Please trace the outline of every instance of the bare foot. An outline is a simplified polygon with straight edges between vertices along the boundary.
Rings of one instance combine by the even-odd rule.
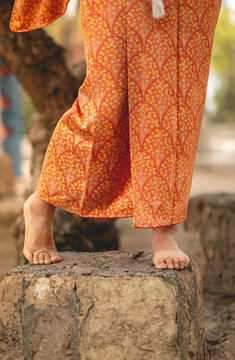
[[[48,264],[56,262],[61,261],[56,249],[53,237],[53,222],[55,210],[56,208],[52,205],[44,201],[38,197],[36,191],[28,197],[24,203],[23,209],[25,221],[25,240],[24,244],[23,253],[26,258],[30,264]]]
[[[158,269],[182,269],[188,266],[190,262],[189,256],[179,249],[177,242],[177,224],[172,224],[170,225],[153,228],[153,232],[152,247],[154,253],[153,258],[153,262],[157,270]]]

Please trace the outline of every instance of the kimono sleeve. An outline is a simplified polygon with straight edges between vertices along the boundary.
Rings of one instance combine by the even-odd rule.
[[[14,32],[23,32],[32,30],[40,28],[45,26],[51,23],[60,17],[65,13],[68,4],[70,0],[15,0],[12,11],[10,21],[9,28]]]

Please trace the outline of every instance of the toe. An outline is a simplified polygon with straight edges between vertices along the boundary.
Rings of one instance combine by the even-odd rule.
[[[164,262],[160,262],[157,266],[158,269],[166,269],[167,267],[166,263]]]
[[[190,263],[190,260],[189,256],[186,255],[185,258],[185,262],[187,267]]]
[[[61,259],[56,251],[50,253],[50,257],[52,262],[57,262],[61,260]]]
[[[33,263],[35,264],[39,264],[39,254],[38,253],[34,253],[33,256]]]
[[[174,266],[176,269],[179,269],[180,265],[179,264],[179,259],[178,258],[174,258],[173,260]]]
[[[156,252],[153,258],[153,262],[155,266],[156,269],[165,269],[167,267],[163,256],[156,256]]]
[[[166,264],[163,260],[161,260],[155,263],[156,270],[157,269],[166,269],[167,265]]]
[[[44,263],[46,264],[50,264],[51,263],[50,256],[48,253],[46,253],[44,259]]]
[[[44,264],[44,253],[40,253],[39,256],[39,264]]]
[[[33,256],[32,252],[28,251],[23,251],[23,253],[26,258],[30,264],[33,264]]]
[[[180,259],[180,266],[182,270],[185,266],[185,259],[186,258],[182,257]]]
[[[173,269],[174,267],[172,259],[172,257],[168,257],[170,256],[166,257],[166,262],[168,269]]]

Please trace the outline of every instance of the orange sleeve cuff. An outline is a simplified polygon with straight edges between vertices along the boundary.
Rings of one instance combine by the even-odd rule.
[[[28,31],[40,28],[45,26],[51,23],[60,17],[65,13],[68,4],[70,0],[15,0],[11,15],[10,22],[9,26],[11,31],[17,32],[21,32]]]

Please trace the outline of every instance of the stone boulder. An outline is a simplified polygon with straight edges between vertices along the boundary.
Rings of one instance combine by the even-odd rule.
[[[61,252],[62,262],[48,265],[24,265],[13,268],[5,277],[0,285],[0,358],[6,360],[66,360],[125,360],[190,360],[207,360],[208,356],[204,333],[204,307],[202,295],[202,283],[198,267],[192,259],[189,267],[182,270],[156,270],[152,262],[152,253],[143,251],[132,253],[121,251],[109,251],[105,252]]]
[[[218,193],[214,194],[202,195],[195,196],[189,200],[188,215],[184,223],[185,244],[189,246],[184,246],[183,250],[189,253],[196,261],[200,269],[203,282],[203,287],[206,292],[231,296],[235,296],[235,283],[234,279],[235,269],[235,194]]]

